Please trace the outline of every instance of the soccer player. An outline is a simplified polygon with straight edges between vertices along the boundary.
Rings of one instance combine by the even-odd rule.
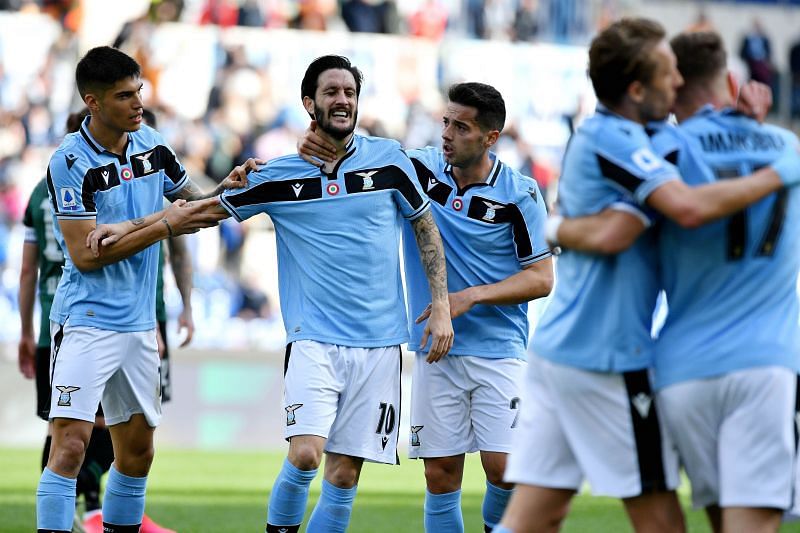
[[[448,90],[449,103],[443,121],[443,150],[431,147],[407,152],[415,166],[419,183],[431,201],[433,215],[442,236],[448,268],[448,285],[455,340],[448,356],[433,364],[425,364],[429,347],[421,344],[423,332],[418,319],[412,326],[409,348],[417,351],[412,380],[410,457],[424,459],[427,487],[424,510],[426,532],[464,531],[460,502],[465,453],[479,450],[487,481],[482,510],[486,531],[490,531],[499,521],[514,486],[502,480],[520,405],[518,379],[524,372],[528,334],[527,301],[548,295],[552,285],[552,263],[550,250],[544,238],[545,203],[535,181],[506,166],[490,152],[505,123],[505,104],[498,90],[482,83],[459,83]],[[410,317],[428,318],[430,296],[421,265],[408,235],[404,240]],[[308,156],[329,160],[332,148],[310,130],[299,149]]]
[[[659,287],[655,234],[646,231],[628,249],[607,257],[567,248],[558,261],[556,289],[534,335],[525,394],[526,403],[505,478],[518,484],[498,531],[534,531],[558,529],[567,512],[570,500],[586,477],[595,493],[621,498],[635,531],[683,531],[684,521],[674,490],[678,483],[677,459],[654,403],[648,373],[652,362],[651,317]],[[778,161],[743,178],[692,188],[680,180],[677,168],[654,153],[644,125],[666,118],[682,80],[661,25],[644,19],[625,19],[611,25],[593,40],[589,52],[589,73],[600,103],[597,114],[586,120],[573,137],[565,155],[559,191],[559,206],[563,216],[589,215],[610,207],[611,216],[624,220],[623,230],[638,235],[649,222],[648,207],[654,208],[683,226],[694,226],[732,213],[767,195],[800,180],[800,159],[795,149],[785,150]],[[559,225],[568,229],[566,222],[549,226],[548,232],[560,236]],[[605,244],[606,252],[614,253],[617,239]]]
[[[26,377],[35,378],[37,393],[37,415],[47,422],[49,418],[51,392],[50,381],[50,328],[49,313],[64,263],[64,256],[55,236],[46,179],[44,177],[34,188],[24,214],[23,225],[27,228],[23,249],[19,291],[21,334],[19,346],[20,369]],[[102,409],[98,409],[96,419],[80,470],[77,477],[76,497],[84,496],[84,515],[82,520],[76,516],[76,523],[88,533],[102,532],[102,519],[100,515],[100,480],[103,474],[108,471],[113,460],[113,451],[110,434],[103,417]],[[76,133],[89,110],[85,107],[81,112],[69,114],[66,127],[68,133]],[[41,313],[38,341],[34,338],[33,315],[34,299],[37,294],[37,280],[38,284],[38,297]],[[143,518],[142,533],[158,533],[171,531],[161,527],[145,514]],[[48,424],[48,432],[42,454],[42,470],[47,464],[51,443],[51,424]]]
[[[400,343],[409,340],[399,262],[399,246],[403,218],[411,223],[432,297],[432,311],[423,332],[423,344],[432,339],[428,359],[431,363],[445,356],[453,343],[443,246],[427,199],[417,183],[413,165],[395,140],[354,135],[363,74],[344,57],[329,55],[315,59],[307,69],[301,84],[302,105],[317,123],[322,137],[336,148],[335,161],[318,167],[294,155],[277,158],[249,177],[247,187],[236,194],[224,193],[210,212],[231,214],[238,222],[264,212],[271,217],[276,230],[281,309],[287,333],[284,404],[289,453],[270,494],[266,531],[288,533],[300,530],[310,485],[325,452],[326,460],[321,495],[309,519],[307,531],[317,533],[346,531],[363,461],[396,464],[400,395]],[[112,230],[107,239],[119,238]]]
[[[778,531],[782,513],[794,505],[796,446],[795,425],[797,373],[800,368],[800,336],[796,284],[800,253],[793,241],[800,211],[800,191],[791,187],[772,194],[728,218],[696,229],[687,229],[667,220],[658,234],[662,286],[670,309],[655,346],[655,384],[661,411],[675,441],[692,486],[693,504],[705,507],[714,531]],[[679,89],[674,110],[681,127],[662,127],[652,140],[657,152],[674,160],[688,185],[698,186],[736,177],[741,172],[769,165],[787,148],[796,149],[799,140],[791,132],[755,121],[733,110],[735,83],[726,66],[727,55],[720,37],[714,33],[680,34],[671,41],[685,85]],[[605,222],[587,220],[597,228]]]
[[[37,489],[37,527],[40,532],[70,531],[74,509],[76,477],[83,459],[101,396],[116,455],[109,474],[103,506],[104,531],[114,533],[138,531],[142,520],[146,479],[153,455],[153,431],[160,418],[159,366],[155,336],[155,279],[158,251],[154,244],[164,238],[216,224],[221,217],[203,212],[217,199],[185,204],[185,199],[198,199],[202,197],[158,132],[142,124],[140,67],[132,58],[108,46],[91,49],[76,66],[77,87],[91,114],[81,125],[78,133],[68,134],[49,162],[47,180],[56,239],[65,256],[65,264],[50,313],[52,341],[50,419],[54,422],[51,452]],[[86,246],[96,221],[143,229],[131,233],[110,247],[98,250]],[[243,184],[240,167],[221,184],[221,188]],[[161,211],[161,196],[179,200],[168,209]]]

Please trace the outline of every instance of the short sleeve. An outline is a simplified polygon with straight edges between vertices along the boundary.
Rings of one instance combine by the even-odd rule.
[[[275,194],[270,194],[274,184],[269,179],[269,165],[259,170],[248,174],[248,183],[246,187],[241,189],[230,189],[223,192],[220,196],[220,204],[233,218],[240,222],[260,213],[265,213],[268,202],[276,200]],[[297,180],[297,186],[301,192],[305,185],[302,180]]]
[[[644,205],[649,195],[664,183],[680,178],[677,168],[661,156],[655,153],[653,147],[648,138],[643,132],[639,134],[633,133],[624,134],[610,129],[602,145],[597,147],[595,154],[603,177],[630,193],[638,203]]]
[[[415,168],[408,156],[401,149],[397,148],[395,158],[395,166],[398,170],[394,178],[393,189],[393,196],[403,216],[408,220],[413,220],[422,215],[425,211],[429,209],[429,202],[420,185]]]
[[[94,199],[94,193],[91,187],[85,186],[86,182],[81,165],[74,164],[68,165],[67,157],[62,151],[57,151],[50,160],[47,171],[47,185],[54,211],[58,219],[94,219],[97,215]]]
[[[172,198],[189,183],[189,177],[174,151],[157,131],[153,130],[156,142],[155,156],[159,161],[159,166],[164,169],[163,176],[164,181],[163,184],[164,196],[168,198]]]
[[[511,224],[514,243],[518,262],[522,268],[551,256],[550,248],[545,238],[545,224],[547,217],[547,211],[544,199],[536,182],[532,179],[528,178],[518,183],[518,192],[516,201],[508,206],[511,210]]]

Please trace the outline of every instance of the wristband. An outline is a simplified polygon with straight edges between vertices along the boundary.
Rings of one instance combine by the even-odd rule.
[[[547,242],[549,243],[551,247],[555,247],[559,245],[558,236],[558,231],[561,224],[563,223],[564,217],[560,215],[552,215],[547,220],[545,224],[545,237]]]
[[[167,228],[169,237],[173,237],[175,235],[174,234],[173,230],[166,217],[165,217],[161,219],[161,221],[166,227]]]

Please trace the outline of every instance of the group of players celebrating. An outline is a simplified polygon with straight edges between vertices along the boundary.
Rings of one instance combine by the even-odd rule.
[[[712,33],[681,34],[669,42],[661,25],[645,19],[623,19],[598,34],[589,49],[589,74],[599,101],[597,112],[579,127],[566,149],[556,211],[548,220],[543,196],[534,180],[505,165],[491,151],[506,121],[501,93],[488,85],[466,81],[449,87],[440,148],[404,149],[395,141],[355,134],[362,73],[343,56],[323,56],[310,63],[301,84],[302,103],[312,120],[294,155],[237,166],[215,192],[200,193],[162,136],[141,122],[140,69],[130,57],[110,47],[93,48],[77,65],[77,87],[91,113],[77,133],[69,134],[50,160],[47,180],[56,238],[67,259],[51,311],[51,451],[37,490],[38,532],[69,532],[75,503],[75,482],[101,398],[115,453],[101,512],[106,533],[138,532],[142,522],[146,481],[153,454],[153,431],[160,418],[159,364],[155,342],[154,299],[158,240],[212,226],[229,215],[240,221],[265,212],[276,227],[281,308],[287,336],[284,406],[288,455],[269,495],[266,532],[296,533],[303,522],[309,487],[325,454],[322,492],[305,526],[310,533],[346,531],[363,462],[398,463],[401,344],[416,352],[412,383],[409,455],[425,464],[424,525],[429,533],[464,531],[460,502],[465,453],[479,451],[487,482],[482,511],[486,532],[558,531],[575,493],[588,481],[594,493],[621,498],[636,532],[684,531],[685,525],[676,493],[679,462],[691,480],[694,505],[705,507],[714,532],[777,531],[784,512],[792,509],[796,472],[795,417],[800,350],[796,288],[800,249],[791,243],[800,200],[793,186],[800,181],[799,141],[791,132],[760,122],[770,97],[754,86],[739,100],[720,37]],[[554,278],[551,248],[560,247],[555,288],[528,348],[527,302],[550,294]],[[668,317],[655,339],[651,327],[660,290]],[[665,122],[673,111],[680,125]],[[162,196],[174,202],[162,210]]]

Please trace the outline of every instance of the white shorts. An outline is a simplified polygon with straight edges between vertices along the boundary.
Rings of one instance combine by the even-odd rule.
[[[647,370],[621,374],[593,372],[553,363],[540,357],[531,355],[522,394],[523,409],[505,475],[506,481],[544,487],[578,490],[584,480],[588,481],[594,494],[623,498],[633,497],[661,490],[674,490],[679,484],[677,453],[664,432],[657,414]]]
[[[397,441],[399,433],[401,352],[399,346],[372,348],[345,347],[308,340],[299,340],[287,346],[284,403],[286,418],[285,435],[287,439],[299,435],[316,435],[327,439],[325,451],[381,463],[398,464]]]
[[[688,381],[669,386],[657,393],[662,415],[676,442],[681,459],[691,483],[693,504],[699,508],[718,503],[721,507],[762,507],[789,510],[796,481],[796,445],[795,426],[797,373],[782,367],[764,367],[744,370],[709,379]]]
[[[160,365],[155,330],[132,332],[118,332],[90,327],[63,325],[51,322],[51,381],[52,389],[50,418],[66,418],[94,422],[98,405],[101,400],[106,423],[112,425],[128,421],[133,414],[143,414],[151,427],[157,426],[161,417]]]
[[[492,359],[470,356],[447,356],[435,363],[429,364],[425,361],[427,354],[417,353],[413,370],[411,404],[411,426],[409,458],[427,458],[451,456],[479,450],[484,451],[509,453],[520,410],[519,383],[524,375],[525,362],[514,358]]]

